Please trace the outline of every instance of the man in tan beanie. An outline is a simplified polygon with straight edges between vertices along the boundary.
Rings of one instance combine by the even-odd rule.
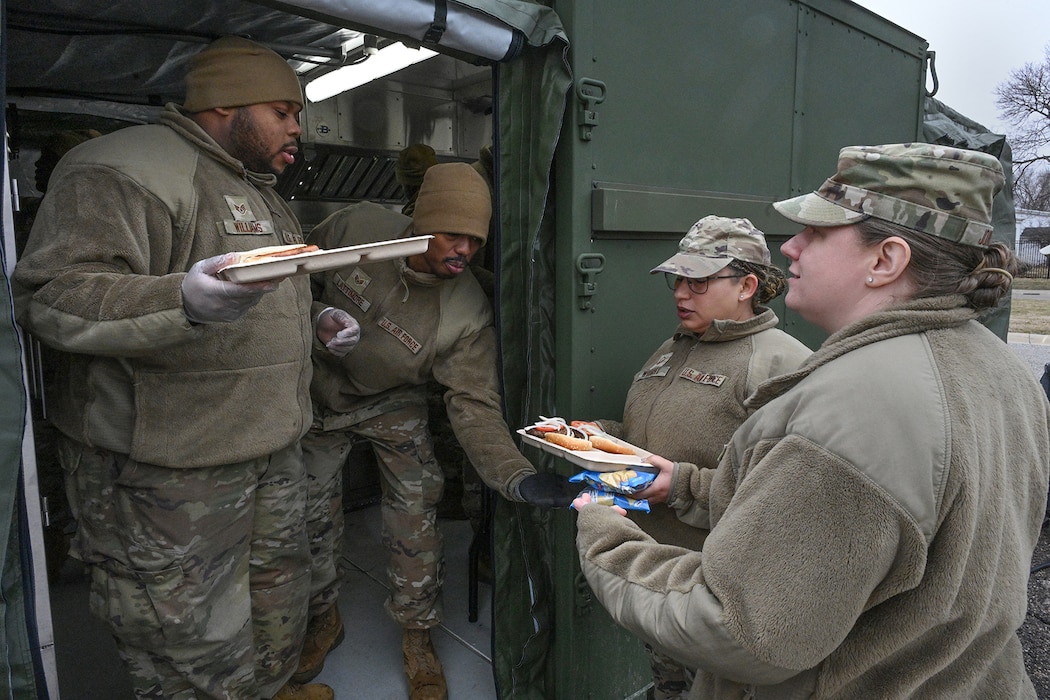
[[[362,262],[312,276],[315,314],[333,306],[351,312],[361,323],[361,343],[343,358],[330,357],[315,344],[313,384],[314,425],[302,442],[309,480],[308,523],[313,558],[309,628],[296,680],[304,683],[321,671],[325,656],[345,634],[337,606],[339,592],[338,555],[343,533],[340,475],[355,440],[369,440],[381,464],[383,540],[390,552],[388,613],[403,629],[403,654],[412,700],[446,698],[445,678],[431,642],[430,629],[441,622],[441,590],[444,573],[442,539],[436,523],[436,507],[442,493],[443,475],[434,455],[427,420],[426,384],[430,378],[447,388],[444,399],[454,434],[486,483],[507,498],[543,506],[567,506],[575,492],[563,476],[539,473],[516,449],[502,415],[492,306],[468,265],[488,237],[492,201],[486,181],[467,163],[434,164],[425,173],[412,219],[373,203],[356,203],[333,214],[313,229],[309,241],[326,249],[423,234],[434,235],[426,252],[403,259],[373,263]]]
[[[331,312],[314,321],[306,277],[238,284],[221,279],[216,272],[239,250],[303,242],[300,225],[272,185],[296,155],[302,94],[295,72],[277,53],[242,38],[223,38],[203,49],[190,61],[184,105],[168,104],[156,124],[129,127],[85,142],[70,150],[56,168],[13,278],[19,323],[63,356],[68,367],[49,402],[78,529],[71,550],[92,573],[91,608],[110,628],[137,696],[328,699],[334,697],[330,687],[291,685],[305,629],[309,586],[307,539],[303,523],[307,484],[298,440],[310,426],[311,338],[333,353],[346,353],[360,329],[348,314]]]

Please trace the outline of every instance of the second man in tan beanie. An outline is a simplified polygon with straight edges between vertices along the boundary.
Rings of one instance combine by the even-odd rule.
[[[445,678],[431,641],[431,630],[442,622],[441,588],[445,570],[441,536],[435,523],[444,480],[428,425],[427,383],[432,380],[447,388],[444,399],[454,435],[485,483],[506,498],[541,505],[568,505],[574,493],[563,476],[538,473],[516,447],[502,415],[493,308],[468,264],[488,238],[491,196],[485,179],[467,163],[447,163],[427,168],[412,218],[372,203],[357,203],[335,213],[314,228],[309,241],[327,249],[423,234],[433,235],[426,252],[398,260],[356,264],[312,276],[316,313],[330,306],[348,311],[361,322],[361,341],[349,355],[337,360],[316,349],[313,380],[314,426],[302,441],[309,479],[308,527],[313,552],[311,620],[296,681],[307,681],[320,671],[326,654],[343,636],[338,610],[339,578],[336,564],[343,533],[340,475],[354,441],[369,440],[381,464],[383,540],[389,552],[389,596],[385,608],[403,630],[402,651],[412,700],[438,700],[446,697]]]
[[[420,235],[439,233],[456,233],[478,238],[483,245],[488,239],[489,222],[492,212],[491,197],[487,183],[475,169],[466,163],[448,163],[439,167],[435,166],[427,170],[418,194],[413,219],[415,232]]]

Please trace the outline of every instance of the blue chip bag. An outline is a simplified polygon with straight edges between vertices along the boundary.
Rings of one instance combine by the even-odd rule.
[[[601,505],[610,506],[618,506],[629,511],[639,511],[649,513],[650,508],[646,499],[634,499],[627,496],[600,489],[586,489],[581,493],[588,493],[591,497],[591,502]]]
[[[585,470],[578,473],[569,478],[569,482],[581,482],[596,489],[627,495],[631,495],[648,487],[656,477],[656,473],[626,469],[612,472],[600,472]]]

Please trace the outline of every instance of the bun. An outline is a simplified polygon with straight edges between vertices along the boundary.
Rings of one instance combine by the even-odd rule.
[[[570,450],[579,451],[585,451],[594,449],[590,441],[585,438],[579,438],[560,433],[551,432],[545,434],[544,438],[548,441]]]
[[[599,436],[593,435],[589,437],[589,442],[597,449],[605,452],[628,455],[635,455],[635,451],[610,439]]]
[[[295,244],[296,245],[275,246],[265,247],[238,253],[237,264],[249,263],[278,258],[287,257],[304,253],[320,251],[319,247],[315,245]]]

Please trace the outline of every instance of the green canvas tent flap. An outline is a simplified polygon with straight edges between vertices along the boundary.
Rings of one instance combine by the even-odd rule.
[[[547,15],[543,26],[538,25],[521,59],[497,66],[497,139],[500,167],[497,177],[500,216],[498,249],[500,253],[496,277],[506,415],[511,429],[527,424],[539,414],[552,411],[554,390],[554,234],[550,174],[572,77],[564,56],[568,45],[563,33],[548,24],[554,15]],[[548,521],[552,515],[531,507],[499,499],[494,514],[495,573],[494,604],[494,670],[497,689],[502,698],[552,698],[546,665],[553,645],[553,592]],[[534,450],[525,454],[542,470],[549,467],[550,457]],[[521,6],[526,3],[498,3]]]
[[[1003,243],[1012,250],[1015,246],[1016,219],[1013,195],[1013,170],[1012,151],[1005,136],[991,132],[984,126],[961,114],[933,97],[927,96],[924,105],[923,138],[930,143],[947,145],[985,152],[998,158],[1006,178],[1005,187],[994,197],[992,214],[993,240]],[[1009,297],[1005,304],[997,308],[982,319],[983,323],[1005,341],[1008,332],[1011,304]]]
[[[15,323],[9,275],[14,263],[10,232],[13,227],[10,210],[5,206],[3,245],[0,249],[4,275],[0,287],[0,305],[5,311],[5,317],[0,323],[0,395],[6,397],[0,403],[0,592],[3,596],[3,603],[0,607],[0,621],[4,632],[0,656],[0,694],[10,698],[37,698],[35,653],[36,627],[27,622],[34,619],[31,568],[25,555],[24,541],[27,534],[25,505],[22,496],[22,458],[26,421],[27,400],[23,375],[21,344]],[[4,166],[4,183],[8,182],[6,160]]]

